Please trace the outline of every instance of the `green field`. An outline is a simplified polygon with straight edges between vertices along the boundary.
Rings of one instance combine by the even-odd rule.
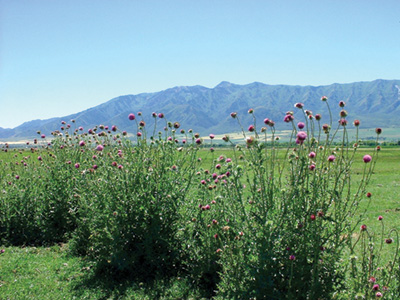
[[[0,257],[0,299],[159,299],[185,299],[192,298],[197,300],[199,296],[184,277],[172,282],[162,282],[144,283],[126,278],[111,278],[106,274],[96,274],[92,267],[94,263],[87,259],[73,256],[68,252],[68,244],[59,244],[49,247],[6,247]],[[377,220],[378,216],[383,216],[386,226],[393,228],[400,228],[400,149],[395,147],[390,149],[382,149],[379,153],[379,159],[369,185],[368,191],[372,194],[371,201],[362,203],[360,208],[367,211],[362,222],[368,226],[373,232],[380,233],[380,224]],[[352,181],[356,182],[360,180],[363,166],[361,158],[372,150],[368,148],[358,150],[353,169]],[[203,149],[200,153],[204,166],[210,165],[212,159],[223,154],[229,157],[233,154],[229,149],[218,149],[213,153]],[[2,152],[0,159],[4,161],[10,161],[19,160],[30,153],[17,150],[12,150],[7,153]],[[390,260],[392,253],[384,253],[383,260]]]

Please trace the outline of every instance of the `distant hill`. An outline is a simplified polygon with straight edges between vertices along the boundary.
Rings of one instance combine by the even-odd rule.
[[[400,80],[377,80],[370,82],[360,82],[345,84],[333,84],[325,86],[305,86],[271,85],[256,82],[245,85],[238,85],[227,82],[222,82],[212,89],[201,86],[184,86],[171,88],[160,92],[120,96],[100,105],[72,115],[44,120],[37,120],[26,122],[16,128],[8,129],[0,128],[0,139],[26,139],[37,137],[38,130],[48,135],[53,131],[60,129],[62,119],[68,123],[72,119],[76,120],[76,126],[82,126],[86,130],[100,124],[109,125],[116,125],[121,129],[132,133],[136,131],[135,123],[128,120],[128,114],[141,111],[145,120],[150,127],[154,122],[151,117],[152,112],[163,112],[168,120],[172,122],[177,121],[181,123],[181,127],[187,129],[191,128],[200,134],[233,132],[239,130],[236,122],[229,117],[230,113],[236,111],[240,117],[242,124],[246,127],[252,122],[252,118],[247,112],[249,108],[253,108],[257,119],[261,123],[264,118],[269,118],[275,121],[277,129],[286,129],[290,127],[282,121],[286,111],[291,110],[296,112],[296,118],[300,120],[301,116],[299,111],[292,106],[297,102],[304,103],[306,109],[312,110],[314,114],[321,113],[323,117],[323,122],[328,122],[329,116],[324,104],[320,99],[323,95],[328,96],[335,122],[338,118],[339,110],[338,103],[341,99],[346,102],[346,109],[349,113],[348,120],[360,119],[363,128],[382,127],[400,127]]]

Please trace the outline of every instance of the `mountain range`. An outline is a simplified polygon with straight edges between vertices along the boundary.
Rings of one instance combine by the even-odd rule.
[[[293,106],[298,102],[304,103],[304,108],[322,115],[322,122],[329,122],[329,115],[324,102],[320,100],[322,96],[327,96],[335,123],[339,118],[339,101],[345,101],[349,123],[356,119],[361,120],[362,128],[383,127],[400,127],[400,80],[383,80],[379,79],[371,82],[360,82],[319,86],[270,85],[257,82],[244,85],[239,85],[227,82],[222,82],[213,88],[209,88],[201,86],[185,86],[175,87],[159,92],[119,96],[95,107],[71,115],[43,120],[35,120],[24,123],[12,129],[0,128],[0,140],[19,140],[37,137],[37,130],[49,136],[52,131],[61,129],[61,120],[69,123],[71,119],[76,120],[76,127],[81,126],[87,130],[101,124],[110,126],[115,125],[120,129],[132,133],[137,132],[135,122],[129,121],[128,116],[131,112],[136,115],[140,111],[150,130],[154,122],[151,116],[152,112],[163,113],[168,121],[181,123],[181,128],[187,129],[191,128],[202,135],[234,132],[239,130],[237,122],[230,117],[230,112],[237,112],[243,125],[247,128],[253,121],[253,116],[247,113],[250,108],[254,108],[254,115],[261,126],[263,119],[267,118],[275,120],[277,129],[290,129],[289,125],[283,123],[283,117],[287,111],[294,111],[296,120],[302,120],[302,112]]]

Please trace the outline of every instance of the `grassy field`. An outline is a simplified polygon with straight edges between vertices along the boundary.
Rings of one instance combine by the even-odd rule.
[[[0,254],[0,299],[155,299],[162,298],[161,294],[166,299],[185,299],[192,298],[197,299],[198,295],[183,278],[174,282],[141,283],[125,278],[111,278],[106,274],[96,274],[92,268],[91,261],[69,255],[68,244],[60,244],[49,247],[10,247],[4,248],[4,253]],[[373,194],[369,202],[361,203],[361,209],[366,211],[364,222],[374,232],[379,233],[381,224],[377,220],[378,216],[383,216],[386,226],[394,228],[400,228],[400,148],[382,149],[379,154],[379,160],[377,164],[368,191]],[[361,157],[372,150],[367,148],[359,150],[354,168],[353,182],[360,180],[360,175],[363,165]],[[212,158],[224,154],[228,157],[231,155],[230,150],[224,149],[218,149],[214,153],[204,150],[201,154],[204,164],[208,166]],[[25,152],[11,151],[7,153],[1,153],[1,160],[13,160],[16,154],[18,159],[28,154]]]

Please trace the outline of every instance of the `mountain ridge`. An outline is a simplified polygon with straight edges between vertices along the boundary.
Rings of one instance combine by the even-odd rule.
[[[282,120],[286,111],[293,110],[297,119],[302,117],[299,111],[292,106],[297,102],[303,102],[306,108],[323,115],[323,122],[328,122],[325,104],[320,100],[321,96],[328,96],[335,122],[338,118],[338,113],[340,109],[337,104],[341,99],[347,103],[346,109],[349,113],[349,121],[356,119],[361,119],[364,129],[378,126],[385,127],[400,127],[400,120],[396,117],[400,112],[399,80],[378,80],[339,84],[341,83],[320,86],[280,85],[270,85],[258,82],[241,85],[223,81],[211,89],[200,85],[172,87],[159,92],[122,95],[113,98],[94,107],[70,115],[42,120],[34,120],[28,121],[14,128],[0,128],[0,139],[13,139],[32,138],[37,136],[37,131],[41,131],[47,135],[54,130],[60,130],[61,120],[68,122],[72,119],[76,119],[76,126],[82,126],[86,130],[100,124],[109,125],[115,125],[122,130],[134,133],[136,129],[128,119],[127,114],[141,112],[151,128],[151,112],[163,112],[169,121],[179,121],[184,129],[191,128],[200,134],[233,132],[238,129],[236,124],[229,116],[230,112],[237,111],[244,126],[252,123],[252,116],[247,114],[247,110],[252,107],[255,111],[255,116],[260,124],[264,118],[271,118],[281,127],[286,125]]]

